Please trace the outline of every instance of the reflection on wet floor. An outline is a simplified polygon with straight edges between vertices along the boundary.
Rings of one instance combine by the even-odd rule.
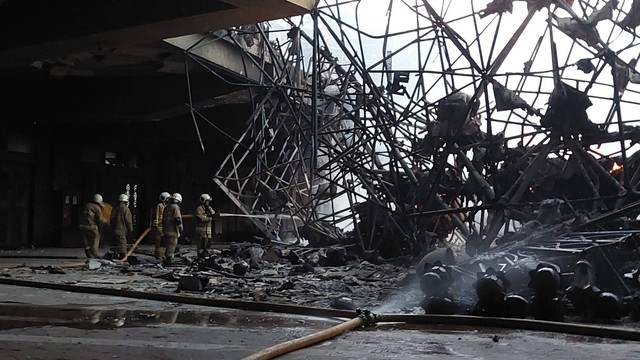
[[[253,328],[268,327],[296,327],[307,322],[295,317],[293,318],[260,313],[244,313],[240,315],[236,313],[224,311],[209,311],[167,310],[159,311],[115,309],[103,310],[80,308],[65,308],[11,304],[0,304],[0,330],[30,327],[53,326],[62,326],[83,329],[111,329],[123,327],[140,327],[167,324],[179,324],[193,326],[221,326],[225,325],[237,327],[249,326]]]

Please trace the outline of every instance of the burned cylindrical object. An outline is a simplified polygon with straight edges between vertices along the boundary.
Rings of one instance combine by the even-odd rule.
[[[493,275],[485,275],[477,280],[475,287],[478,298],[480,304],[486,304],[488,305],[496,302],[505,297],[505,290],[504,286],[502,282],[497,276]]]
[[[593,317],[598,302],[598,298],[601,291],[595,284],[595,274],[594,269],[590,262],[584,259],[582,259],[576,263],[572,280],[572,285],[565,290],[566,297],[570,300],[577,313],[589,317]]]
[[[475,284],[475,288],[478,299],[476,306],[472,312],[473,314],[485,316],[508,316],[505,304],[506,292],[510,286],[509,282],[502,271],[496,271],[490,267],[485,272],[476,274],[478,278]]]
[[[422,275],[420,279],[420,287],[422,291],[425,295],[430,295],[442,292],[445,287],[444,282],[439,273],[432,271],[430,271]]]
[[[541,320],[560,321],[564,321],[564,307],[561,301],[556,295],[561,285],[560,275],[556,267],[550,264],[540,263],[536,269],[530,272],[530,281],[529,286],[534,290],[535,294],[531,302],[531,312],[534,317]]]
[[[529,285],[535,292],[538,297],[552,298],[556,296],[561,284],[560,275],[557,269],[553,266],[549,264],[539,264],[536,269],[530,272],[530,281]]]
[[[607,322],[614,320],[618,320],[622,315],[622,302],[618,296],[612,293],[608,292],[601,292],[598,297],[597,305],[595,315],[596,318]]]
[[[508,295],[504,298],[504,304],[505,312],[503,316],[511,318],[525,318],[529,313],[530,303],[524,297],[516,294]]]
[[[564,307],[561,301],[558,297],[551,298],[547,298],[535,296],[532,299],[530,309],[531,307],[531,313],[535,319],[539,320],[556,321],[564,321]]]
[[[566,297],[568,298],[578,314],[589,317],[593,317],[595,310],[598,305],[598,298],[601,291],[598,287],[589,285],[582,287],[571,286],[565,290]]]
[[[448,266],[438,263],[427,270],[420,278],[420,287],[424,294],[428,296],[441,295],[447,292],[449,287],[451,284],[450,268]]]
[[[499,298],[504,297],[505,293],[510,287],[510,282],[506,277],[504,272],[494,270],[491,266],[485,270],[487,271],[477,273],[477,280],[475,286],[476,292],[481,303],[492,302]]]
[[[433,314],[450,315],[455,313],[457,306],[451,297],[443,296],[426,296],[422,301],[420,305],[425,311],[425,313],[429,314]]]
[[[420,305],[424,309],[427,314],[454,314],[456,306],[448,292],[449,288],[452,283],[451,270],[449,266],[444,265],[439,261],[427,269],[420,279],[420,286],[425,296]]]
[[[583,259],[576,262],[576,263],[572,280],[572,286],[575,287],[584,288],[595,285],[595,273],[594,269],[592,265],[588,260]]]

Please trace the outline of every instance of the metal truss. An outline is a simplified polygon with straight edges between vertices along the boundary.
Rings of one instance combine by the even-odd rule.
[[[640,22],[640,1],[563,0],[491,1],[325,1],[310,15],[246,29],[231,29],[220,37],[245,47],[247,66],[259,66],[261,77],[243,82],[250,93],[254,111],[246,124],[246,129],[214,177],[217,184],[269,239],[279,240],[284,220],[305,231],[295,236],[322,236],[355,243],[362,251],[376,250],[386,257],[417,255],[438,240],[464,244],[469,254],[484,251],[497,239],[506,237],[533,220],[548,227],[582,229],[605,226],[615,216],[635,220],[639,210],[637,188],[640,177],[637,149],[640,133],[635,126],[640,112],[639,74],[635,70],[640,42],[634,31]],[[242,36],[251,36],[262,46],[256,54],[238,40]],[[190,58],[221,77],[220,69],[194,54]]]

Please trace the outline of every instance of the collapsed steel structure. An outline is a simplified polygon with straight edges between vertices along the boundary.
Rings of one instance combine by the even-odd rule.
[[[267,238],[278,241],[287,228],[297,237],[351,240],[363,251],[377,250],[387,258],[421,253],[437,240],[465,244],[469,254],[485,251],[497,239],[503,241],[534,221],[551,229],[591,230],[633,228],[640,209],[638,190],[640,171],[636,142],[640,141],[640,130],[634,126],[640,98],[637,86],[640,76],[635,70],[640,42],[634,31],[640,23],[640,1],[546,0],[466,2],[405,0],[380,2],[344,1],[324,0],[310,16],[218,32],[210,36],[237,44],[247,52],[245,67],[259,67],[260,77],[234,83],[246,86],[254,109],[244,132],[216,174],[215,182]],[[188,50],[190,58],[221,78],[223,70]],[[204,117],[192,105],[195,127]]]

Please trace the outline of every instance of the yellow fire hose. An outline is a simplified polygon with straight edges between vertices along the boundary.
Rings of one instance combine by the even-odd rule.
[[[356,317],[343,323],[325,330],[320,331],[310,335],[278,344],[253,354],[242,359],[243,360],[268,360],[287,353],[295,351],[341,335],[359,327],[370,326],[375,324],[376,320],[376,315],[366,310],[357,310]]]
[[[152,227],[148,227],[136,240],[133,244],[131,248],[129,250],[121,260],[117,260],[114,262],[118,263],[122,263],[126,262],[128,258],[135,250],[139,244],[144,238],[152,229]],[[184,214],[186,215],[182,215],[182,218],[191,218],[194,216],[189,214]]]
[[[116,262],[122,263],[126,262],[128,258],[134,251],[139,244],[144,238],[151,230],[153,228],[149,227],[138,237],[138,238],[133,244],[129,251],[126,254],[121,260],[117,260]]]
[[[258,352],[244,358],[241,360],[268,360],[287,353],[304,348],[332,338],[338,336],[361,326],[363,322],[362,318],[356,316],[355,318],[325,330],[300,338],[281,343]]]

